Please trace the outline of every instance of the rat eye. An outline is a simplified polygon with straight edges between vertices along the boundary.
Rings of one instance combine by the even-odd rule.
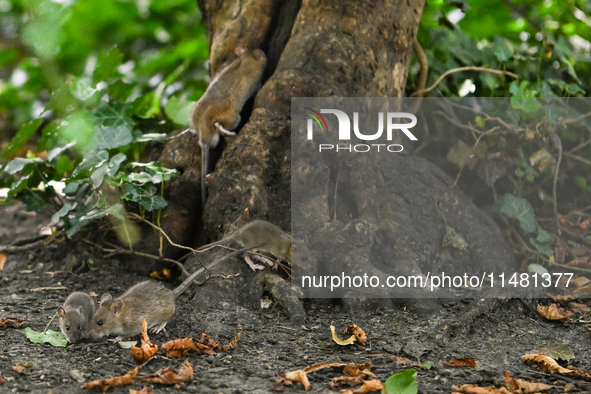
[[[77,329],[80,330],[81,330],[81,326],[78,326]]]
[[[103,324],[103,322],[104,321],[101,320],[97,321],[97,324],[100,326],[104,325]]]
[[[70,326],[65,326],[66,330],[69,331],[70,330]]]

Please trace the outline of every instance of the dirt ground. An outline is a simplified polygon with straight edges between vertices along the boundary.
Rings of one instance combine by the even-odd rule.
[[[323,362],[371,363],[373,371],[383,383],[390,375],[416,367],[419,393],[452,393],[452,385],[473,384],[502,386],[504,369],[515,378],[539,381],[554,385],[549,393],[576,392],[591,393],[591,382],[571,376],[545,373],[536,366],[522,363],[521,356],[538,346],[559,343],[567,344],[576,356],[569,363],[584,371],[591,371],[591,361],[588,350],[591,346],[591,336],[585,323],[590,317],[579,313],[566,324],[546,320],[536,312],[537,300],[481,300],[475,299],[438,301],[436,311],[426,316],[420,316],[403,307],[392,310],[370,308],[361,303],[350,303],[347,309],[336,300],[304,300],[307,317],[305,325],[295,326],[276,304],[262,310],[259,303],[232,302],[222,298],[200,303],[200,287],[177,299],[177,309],[164,334],[152,335],[152,341],[160,345],[168,340],[187,337],[198,338],[203,331],[220,343],[227,343],[241,330],[242,335],[235,349],[213,355],[191,353],[186,357],[195,367],[194,381],[176,386],[148,386],[156,393],[180,392],[197,393],[267,393],[271,391],[304,392],[300,383],[285,388],[276,382],[278,374]],[[104,259],[85,244],[62,244],[5,254],[8,260],[0,273],[0,319],[9,315],[29,321],[21,328],[0,329],[0,377],[7,380],[0,387],[0,393],[76,393],[89,391],[81,387],[85,382],[122,374],[137,366],[128,352],[105,340],[62,347],[31,343],[25,338],[24,327],[28,326],[39,331],[43,329],[71,291],[119,294],[132,285],[146,278],[124,271],[124,257]],[[47,217],[27,213],[16,205],[0,205],[0,246],[38,235],[40,225],[48,222]],[[331,340],[330,323],[340,330],[355,323],[366,331],[368,338],[366,346],[340,346]],[[341,375],[341,369],[329,368],[310,374],[313,393],[336,392],[330,385],[330,378]],[[146,375],[167,366],[181,367],[184,359],[168,359],[160,353],[140,369],[140,375]],[[455,368],[443,366],[453,357],[470,357],[476,360],[476,368]],[[137,381],[132,386],[110,389],[111,393],[129,393],[129,388],[140,390],[144,385]],[[80,261],[96,260],[100,269],[90,270]],[[21,375],[11,366],[30,363]],[[414,364],[432,363],[431,369],[418,369]],[[60,330],[55,320],[50,328]]]

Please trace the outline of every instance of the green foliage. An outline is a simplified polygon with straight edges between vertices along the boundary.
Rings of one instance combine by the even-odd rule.
[[[414,369],[408,369],[400,373],[393,375],[386,380],[384,384],[384,388],[382,391],[383,394],[416,394],[418,391],[418,385],[416,379],[417,371]]]
[[[67,347],[68,342],[63,333],[51,330],[47,330],[42,332],[38,332],[33,330],[29,327],[25,328],[25,333],[27,337],[31,342],[36,343],[48,343],[55,347]]]
[[[9,115],[5,122],[10,127],[0,131],[0,140],[13,140],[2,146],[0,157],[6,164],[0,174],[0,186],[9,188],[8,197],[25,200],[28,209],[40,210],[50,206],[54,211],[52,226],[62,220],[70,236],[89,221],[107,215],[118,215],[124,212],[122,204],[107,196],[106,187],[118,191],[120,199],[135,202],[148,211],[161,209],[167,204],[162,195],[162,184],[176,173],[154,163],[140,166],[126,163],[139,160],[147,144],[166,138],[167,132],[187,126],[190,110],[207,86],[205,64],[208,54],[208,45],[195,0],[185,0],[140,2],[76,0],[61,2],[46,0],[16,0],[2,3],[0,38],[15,45],[0,47],[0,64],[10,73],[7,81],[0,80],[0,113]],[[66,196],[59,196],[52,185],[64,181]]]

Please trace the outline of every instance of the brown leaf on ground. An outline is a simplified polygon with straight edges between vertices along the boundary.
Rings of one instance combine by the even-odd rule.
[[[0,253],[0,270],[3,270],[5,263],[7,259],[5,255]]]
[[[27,322],[27,319],[23,320],[15,317],[5,317],[0,320],[0,327],[2,328],[6,328],[10,327],[14,328],[18,328],[20,327]]]
[[[174,385],[175,384],[193,380],[193,367],[191,363],[186,359],[178,372],[172,367],[168,367],[157,371],[154,374],[145,376],[138,376],[134,379],[141,381],[150,383],[155,384]]]
[[[568,302],[572,301],[576,299],[577,298],[571,295],[557,295],[546,292],[544,293],[556,303],[566,304]]]
[[[538,354],[532,354],[528,353],[521,357],[522,361],[530,361],[538,365],[542,369],[547,372],[552,373],[570,374],[572,370],[565,368],[561,366],[551,357],[546,355]]]
[[[288,372],[284,375],[280,375],[277,380],[284,385],[290,385],[294,382],[300,382],[303,386],[306,391],[310,391],[312,387],[308,379],[307,374],[304,370],[297,370]]]
[[[156,353],[158,349],[157,345],[151,343],[149,336],[147,332],[147,324],[145,319],[142,319],[142,324],[141,343],[140,347],[132,346],[131,349],[131,354],[134,360],[138,363],[143,363],[150,359]]]
[[[565,258],[567,254],[567,250],[565,246],[558,242],[557,242],[554,247],[555,257],[557,262],[561,264],[564,263]]]
[[[575,375],[586,381],[591,381],[591,374],[590,374],[579,369],[571,365],[568,365],[567,368],[573,371],[568,375]]]
[[[355,386],[363,383],[363,377],[361,376],[339,376],[331,379],[331,383],[330,384],[332,388],[336,388],[341,385],[346,384],[350,386]]]
[[[467,384],[460,386],[453,386],[454,391],[453,394],[513,394],[504,387],[498,388],[492,386],[482,387],[472,384]]]
[[[236,347],[238,341],[241,336],[241,330],[233,339],[231,342],[226,345],[220,345],[205,333],[202,333],[201,337],[199,342],[204,345],[213,348],[220,349],[224,351],[230,350]]]
[[[363,380],[363,385],[360,387],[354,390],[341,390],[340,392],[344,394],[362,394],[385,389],[384,388],[383,385],[380,380],[374,379],[376,380],[364,381]]]
[[[167,342],[160,347],[166,352],[166,356],[170,358],[177,358],[181,357],[185,355],[192,350],[201,353],[200,349],[196,346],[192,338],[185,338],[181,339],[178,339]]]
[[[542,383],[536,382],[529,382],[519,379],[513,379],[507,371],[503,371],[503,375],[507,386],[511,392],[517,392],[525,394],[535,393],[552,389],[554,386]]]
[[[590,284],[582,287],[578,288],[573,291],[573,295],[575,295],[579,297],[582,297],[591,294],[591,284]]]
[[[14,365],[11,368],[13,371],[18,373],[19,374],[24,374],[25,372],[25,366],[21,364],[18,363]]]
[[[335,330],[335,326],[331,325],[330,324],[330,328],[332,333],[332,337],[333,341],[339,345],[344,346],[346,346],[354,343],[357,339],[356,335],[352,335],[348,338],[344,340],[341,340],[337,335]]]
[[[0,385],[4,384],[5,382],[6,384],[6,380],[5,379],[0,377]]]
[[[579,303],[574,302],[570,302],[566,305],[574,312],[587,312],[591,311],[591,310],[587,305]]]
[[[355,336],[357,341],[364,345],[367,339],[367,335],[366,334],[361,328],[356,325],[353,325],[348,327],[343,331],[352,334]]]
[[[153,394],[155,393],[146,386],[144,386],[141,390],[137,391],[139,390],[130,389],[130,394]]]
[[[133,383],[133,380],[139,371],[140,367],[139,366],[124,375],[105,379],[101,380],[95,380],[87,383],[83,386],[87,389],[91,389],[96,388],[105,392],[112,387],[118,387],[131,384]]]
[[[310,373],[315,372],[322,369],[334,367],[343,367],[347,365],[348,364],[338,362],[335,362],[331,363],[324,363],[314,364],[307,367],[303,369],[306,373]]]
[[[158,280],[166,280],[170,279],[171,273],[169,269],[165,268],[163,268],[160,272],[154,271],[150,274],[151,277]]]
[[[577,267],[588,268],[590,264],[590,261],[589,256],[583,256],[579,257],[576,257],[569,261],[566,265],[570,267]],[[572,284],[573,280],[571,280],[568,287],[572,286]]]
[[[549,306],[544,306],[540,304],[538,305],[537,310],[543,317],[549,320],[556,320],[564,322],[573,315],[573,313],[567,312],[557,307],[557,304],[554,303]]]
[[[584,276],[581,276],[571,280],[569,284],[569,287],[573,286],[579,288],[577,287],[582,287],[590,283],[591,281],[591,280]]]
[[[474,359],[467,357],[461,358],[459,359],[455,357],[453,357],[447,362],[443,362],[444,367],[445,366],[452,367],[471,368],[475,368],[477,365]]]
[[[350,363],[344,366],[343,371],[345,375],[354,377],[359,376],[368,376],[377,377],[374,373],[370,371],[371,366],[371,362],[367,362],[363,364],[358,364]]]
[[[589,227],[590,221],[589,219],[579,223],[573,223],[564,217],[560,217],[560,223],[566,227],[569,231],[576,234],[581,235],[585,234],[588,227]]]

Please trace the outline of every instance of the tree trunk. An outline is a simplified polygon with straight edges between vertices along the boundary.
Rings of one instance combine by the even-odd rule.
[[[192,243],[191,236],[209,241],[220,239],[236,222],[258,219],[268,220],[287,231],[314,233],[316,237],[308,240],[327,273],[339,269],[335,262],[354,259],[358,265],[381,277],[388,273],[422,273],[442,266],[461,272],[476,262],[502,272],[516,263],[498,228],[489,216],[477,208],[440,169],[420,157],[400,155],[372,179],[366,179],[358,169],[374,165],[361,155],[347,163],[330,156],[322,162],[309,163],[310,171],[294,165],[294,171],[310,185],[305,198],[318,210],[300,229],[291,229],[291,191],[292,161],[290,147],[291,97],[399,97],[403,95],[413,47],[424,4],[423,0],[396,1],[322,0],[223,0],[198,0],[210,38],[212,72],[216,72],[239,45],[247,49],[261,48],[269,59],[262,86],[254,101],[241,115],[248,120],[239,130],[237,136],[225,138],[225,145],[208,180],[208,197],[203,214],[200,205],[199,166],[200,154],[195,136],[187,135],[168,145],[159,159],[166,165],[183,168],[183,180],[171,185],[168,194],[170,205],[162,226],[179,243]],[[335,190],[336,177],[341,179],[340,193],[351,190],[364,190],[356,195],[337,195],[353,203],[347,215],[333,216],[332,198],[326,190]],[[467,251],[441,247],[448,225],[461,232],[470,246]],[[363,189],[364,182],[372,187]]]

